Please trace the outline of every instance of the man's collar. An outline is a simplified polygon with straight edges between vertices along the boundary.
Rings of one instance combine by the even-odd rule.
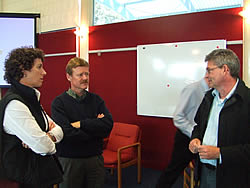
[[[237,78],[236,82],[232,89],[231,90],[227,95],[225,98],[225,99],[229,99],[233,94],[234,93],[239,82],[239,79]],[[218,90],[214,89],[212,92],[212,95],[215,96],[219,96],[219,94]]]
[[[82,96],[78,96],[70,87],[67,92],[67,94],[76,99],[80,100],[84,99],[86,95],[86,91],[84,89],[84,92]]]

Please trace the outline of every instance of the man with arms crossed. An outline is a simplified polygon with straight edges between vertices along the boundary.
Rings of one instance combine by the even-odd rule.
[[[69,61],[66,67],[66,74],[67,78],[70,83],[70,89],[69,89],[54,99],[52,106],[52,117],[62,128],[64,132],[64,138],[57,148],[59,159],[63,167],[64,173],[64,182],[60,184],[59,188],[101,188],[104,183],[105,173],[103,159],[102,155],[103,139],[108,136],[113,126],[113,122],[112,117],[105,105],[104,101],[96,94],[86,91],[89,81],[89,64],[83,59],[75,57]]]

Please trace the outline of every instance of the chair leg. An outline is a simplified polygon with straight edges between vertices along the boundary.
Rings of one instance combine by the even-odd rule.
[[[189,188],[189,186],[188,182],[190,182],[190,177],[187,173],[186,171],[188,167],[187,166],[184,170],[183,175],[183,188]]]
[[[140,185],[141,181],[141,145],[139,145],[138,148],[138,154],[137,169],[137,181]]]
[[[118,182],[118,188],[122,188],[122,169],[120,164],[119,163],[117,168]]]
[[[137,171],[138,175],[137,173],[137,181],[139,185],[141,182],[141,163],[138,162],[137,167],[138,168]]]
[[[184,169],[183,178],[183,188],[194,188],[195,184],[194,177],[194,168],[192,164],[192,162],[190,162],[188,166]],[[188,174],[187,170],[190,171]]]
[[[190,183],[190,188],[194,188],[194,169],[191,169],[190,172],[190,180],[191,178]]]
[[[113,175],[114,175],[114,168],[111,168],[110,170],[110,174]]]

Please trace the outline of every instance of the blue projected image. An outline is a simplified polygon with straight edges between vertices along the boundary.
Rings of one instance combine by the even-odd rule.
[[[33,18],[3,17],[0,17],[0,28],[1,26],[0,33],[0,87],[1,87],[9,86],[3,78],[4,74],[4,62],[10,51],[16,48],[25,46],[34,47],[35,47],[35,19]]]

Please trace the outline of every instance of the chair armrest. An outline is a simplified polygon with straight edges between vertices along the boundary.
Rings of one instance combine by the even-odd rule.
[[[132,147],[138,147],[142,144],[139,142],[138,142],[125,146],[118,148],[118,151],[116,152],[121,153],[121,151]]]
[[[139,142],[138,142],[125,146],[118,148],[117,155],[118,163],[118,167],[121,163],[121,152],[126,149],[134,147],[138,148],[137,149],[137,155],[138,161],[141,161],[141,143]]]
[[[119,161],[121,157],[121,152],[126,149],[134,147],[137,147],[137,151],[139,156],[141,152],[141,143],[139,142],[138,142],[125,146],[118,148],[117,155]]]

